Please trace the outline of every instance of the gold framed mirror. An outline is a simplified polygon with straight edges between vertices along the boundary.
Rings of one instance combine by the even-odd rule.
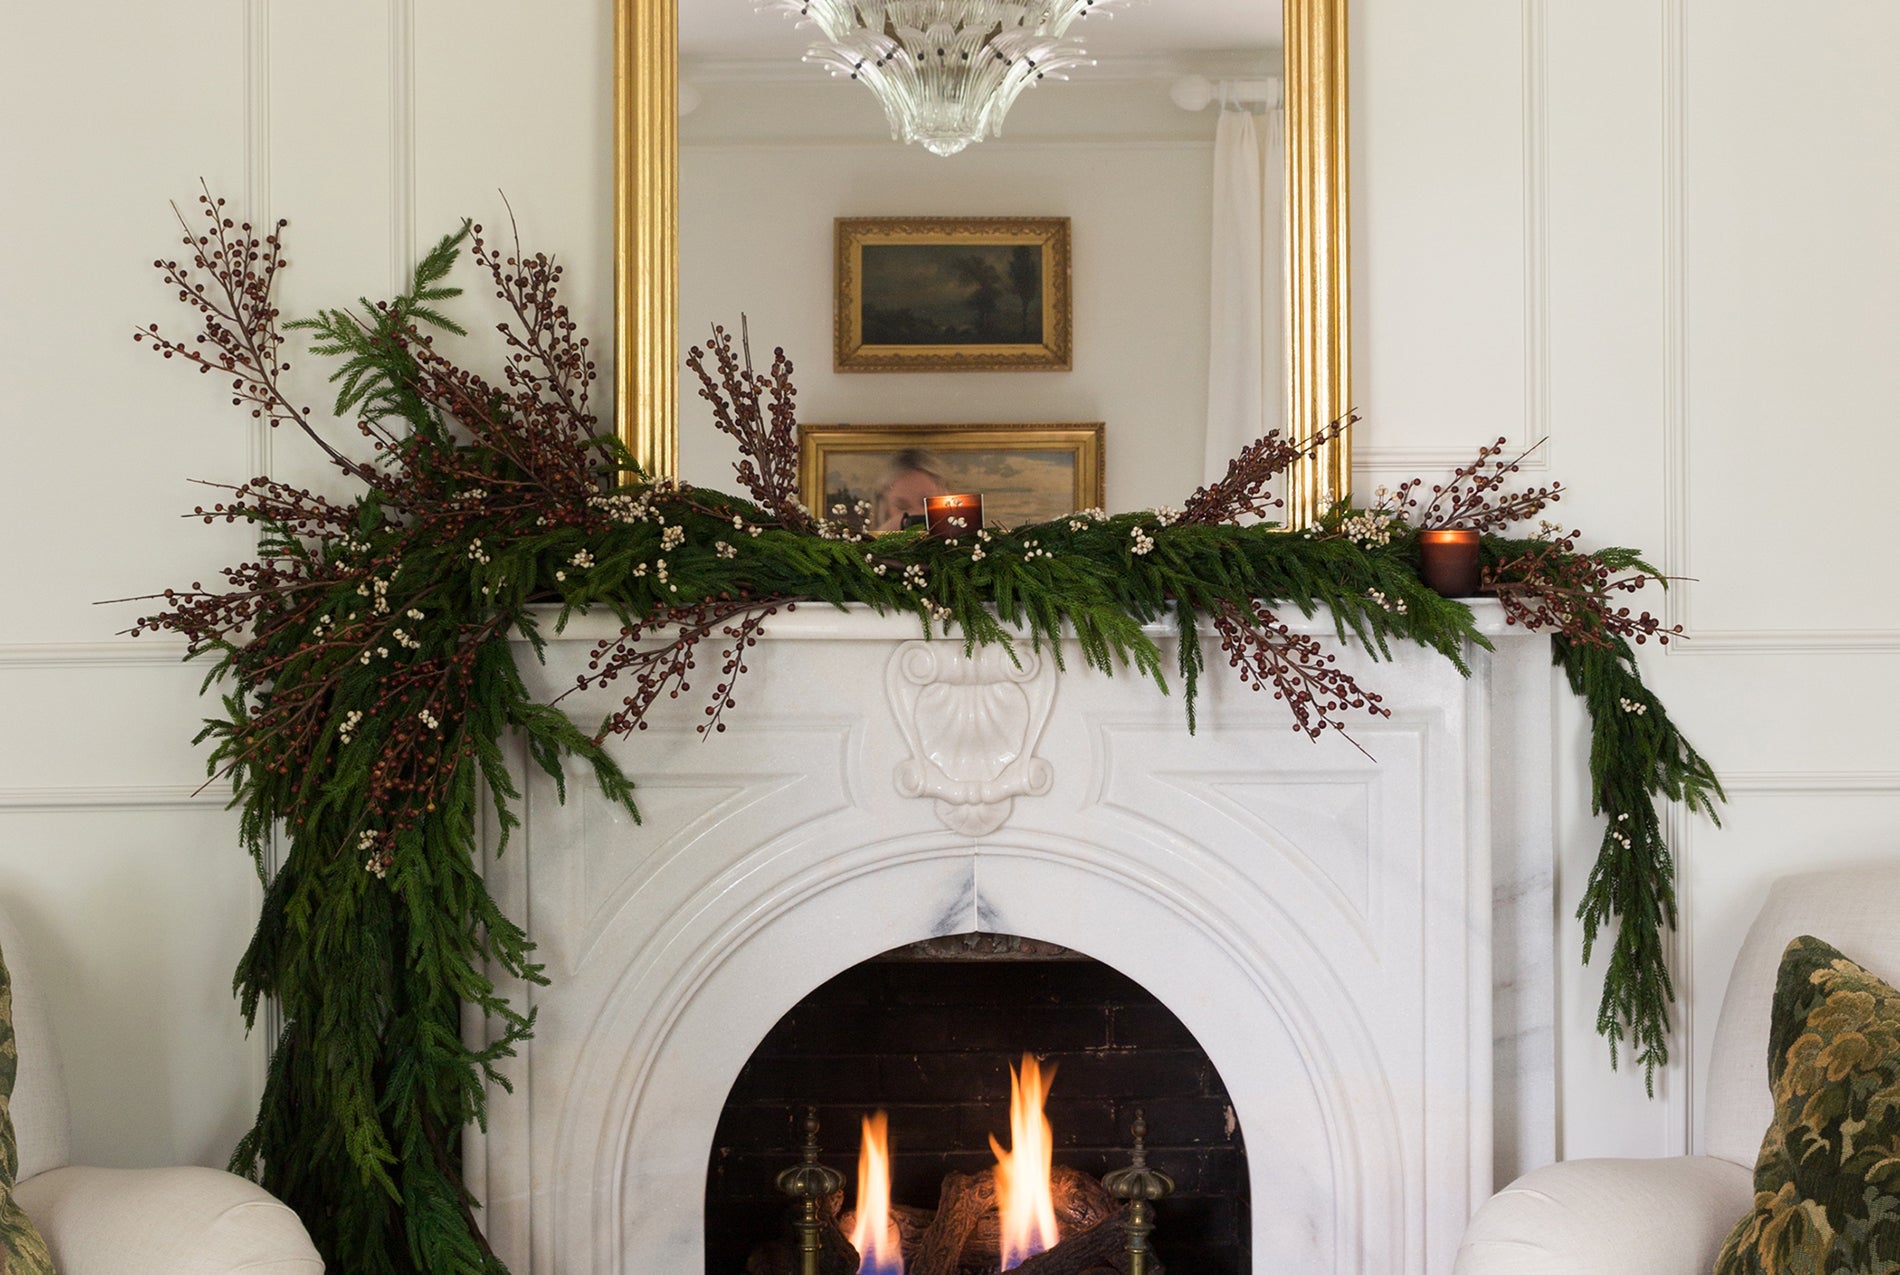
[[[678,67],[677,0],[615,0],[616,184],[616,427],[620,436],[649,475],[675,477],[678,469]],[[1292,440],[1311,439],[1351,409],[1347,0],[1284,0],[1284,95],[1286,115],[1286,233],[1287,433]],[[1349,430],[1287,475],[1288,521],[1303,526],[1350,490],[1351,442]]]

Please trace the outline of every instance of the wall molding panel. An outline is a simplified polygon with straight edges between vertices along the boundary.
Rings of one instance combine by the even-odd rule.
[[[185,668],[186,645],[183,641],[152,638],[141,638],[112,642],[65,642],[0,645],[0,671],[15,669],[30,670],[65,668]]]
[[[1662,606],[1665,623],[1682,626],[1690,641],[1670,644],[1665,650],[1670,657],[1728,655],[1900,654],[1900,628],[1804,628],[1775,626],[1699,629],[1693,619],[1696,584],[1693,556],[1694,512],[1691,482],[1694,443],[1689,302],[1692,291],[1688,250],[1689,220],[1687,163],[1690,144],[1685,117],[1686,38],[1685,0],[1665,0],[1661,6],[1663,95],[1664,203],[1662,214],[1665,247],[1664,290],[1664,468],[1665,570],[1684,579],[1666,593]]]
[[[392,208],[391,279],[392,296],[406,288],[417,258],[416,188],[417,120],[415,92],[417,74],[414,0],[389,0],[390,151]]]
[[[271,115],[271,59],[270,26],[271,0],[244,0],[245,46],[244,72],[246,217],[261,234],[275,233],[271,188],[270,141]],[[266,420],[258,420],[251,428],[250,470],[254,477],[273,473],[275,432]]]
[[[1683,106],[1683,0],[1663,0],[1661,7],[1661,55],[1663,175],[1663,393],[1662,404],[1665,523],[1664,570],[1673,576],[1692,577],[1689,529],[1690,510],[1687,357],[1687,264],[1684,246],[1686,214]],[[1686,616],[1691,582],[1687,580],[1666,592],[1662,605],[1666,625],[1688,627]]]
[[[167,785],[0,787],[0,813],[76,813],[221,809],[232,799],[232,790],[228,782],[222,781],[200,786]]]
[[[1727,655],[1900,654],[1900,629],[1781,629],[1777,628],[1710,630],[1694,629],[1688,599],[1685,595],[1669,622],[1684,624],[1686,642],[1673,642],[1665,649],[1669,655]],[[1686,592],[1689,581],[1672,588],[1671,593]]]
[[[1518,430],[1506,443],[1507,455],[1529,453],[1519,467],[1526,474],[1552,470],[1556,439],[1552,436],[1550,331],[1552,327],[1549,279],[1549,131],[1548,92],[1550,76],[1546,35],[1549,0],[1525,0],[1522,9],[1520,51],[1520,116],[1523,228],[1523,408]],[[1470,461],[1480,445],[1488,444],[1494,436],[1483,430],[1467,444],[1418,447],[1355,445],[1353,459],[1354,471],[1409,476],[1454,469]]]

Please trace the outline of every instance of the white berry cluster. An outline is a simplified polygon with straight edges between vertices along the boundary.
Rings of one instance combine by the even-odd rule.
[[[1623,697],[1619,697],[1619,705],[1623,712],[1639,716],[1646,715],[1648,705]]]
[[[1041,557],[1047,558],[1051,556],[1047,550],[1041,548],[1038,541],[1033,538],[1024,540],[1024,557],[1026,561]]]
[[[638,493],[622,492],[606,495],[595,495],[588,498],[589,507],[602,511],[615,520],[630,525],[648,521],[652,514],[652,491]]]
[[[483,541],[479,536],[471,540],[467,549],[467,555],[470,560],[482,565],[490,564],[491,558],[483,549]]]
[[[432,731],[440,730],[441,720],[426,708],[418,711],[418,718],[426,728]]]
[[[738,551],[735,546],[722,539],[715,542],[714,549],[717,558],[728,560],[736,558]]]
[[[393,865],[393,856],[386,850],[377,850],[376,844],[380,834],[377,830],[365,830],[359,837],[357,848],[359,852],[367,851],[368,855],[363,868],[380,879],[385,878],[388,868]]]
[[[686,539],[686,529],[682,526],[676,524],[663,527],[661,542],[663,551],[669,551],[680,547]]]
[[[420,641],[409,634],[403,628],[394,628],[391,632],[392,637],[398,645],[407,650],[418,650],[422,647]]]
[[[1074,532],[1084,531],[1091,522],[1098,523],[1107,520],[1109,516],[1105,510],[1098,507],[1092,507],[1078,512],[1069,519],[1067,525],[1069,531]]]
[[[338,737],[345,746],[351,743],[355,732],[362,720],[364,714],[359,710],[351,710],[338,725]]]
[[[375,614],[388,614],[390,610],[387,598],[390,582],[380,577],[372,576],[368,581],[359,583],[355,592],[361,597],[371,597],[373,588],[373,609]]]
[[[1375,509],[1343,520],[1340,530],[1344,536],[1367,547],[1382,546],[1390,543],[1394,521],[1390,514]]]
[[[1131,551],[1134,555],[1143,556],[1151,552],[1155,545],[1154,539],[1140,526],[1131,527]]]
[[[1402,615],[1407,613],[1407,604],[1404,599],[1390,600],[1383,591],[1375,588],[1368,590],[1367,596],[1378,605],[1384,609],[1395,614]]]
[[[1157,506],[1150,511],[1162,527],[1172,526],[1180,519],[1184,510],[1170,506]]]

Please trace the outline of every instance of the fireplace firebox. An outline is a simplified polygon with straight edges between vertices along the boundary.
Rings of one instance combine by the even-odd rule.
[[[1010,1146],[1011,1067],[1029,1050],[1050,1080],[1046,1117],[1053,1133],[1055,1165],[1096,1182],[1129,1162],[1130,1130],[1138,1111],[1146,1117],[1146,1161],[1172,1178],[1176,1188],[1156,1209],[1153,1247],[1173,1275],[1249,1275],[1251,1265],[1245,1138],[1220,1074],[1187,1027],[1153,994],[1109,966],[1053,944],[1007,935],[964,934],[901,947],[850,968],[812,991],[771,1028],[742,1069],[721,1113],[709,1162],[706,1201],[706,1275],[775,1270],[791,1234],[776,1175],[799,1158],[806,1107],[816,1107],[827,1164],[845,1174],[843,1208],[855,1209],[861,1116],[882,1110],[890,1132],[890,1200],[905,1211],[906,1235],[937,1207],[946,1177],[989,1174],[996,1161],[990,1138]],[[985,1270],[973,1238],[969,1270]],[[994,1206],[982,1236],[994,1245]]]

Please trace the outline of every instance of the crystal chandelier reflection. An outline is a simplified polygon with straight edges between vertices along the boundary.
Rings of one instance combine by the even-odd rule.
[[[885,109],[895,139],[919,143],[938,155],[949,156],[990,135],[1000,135],[1004,115],[1024,89],[1077,65],[1091,65],[1078,41],[1064,38],[1072,23],[1093,16],[1112,16],[1113,9],[1129,0],[755,0],[759,12],[778,11],[817,27],[825,37],[809,49],[805,58],[869,86]]]

